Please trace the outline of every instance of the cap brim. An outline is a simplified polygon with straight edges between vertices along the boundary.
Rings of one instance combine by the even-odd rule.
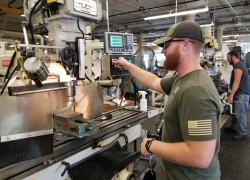
[[[154,43],[161,47],[163,47],[163,43],[164,43],[174,38],[175,37],[165,37],[167,36],[163,37],[152,42]]]

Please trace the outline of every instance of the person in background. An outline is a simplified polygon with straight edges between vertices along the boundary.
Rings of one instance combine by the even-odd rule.
[[[211,79],[204,69],[200,65],[200,52],[204,42],[204,38],[201,27],[197,23],[189,21],[185,21],[174,25],[167,32],[163,38],[154,41],[157,45],[163,48],[161,52],[165,54],[164,68],[167,70],[175,70],[179,73],[171,77],[162,79],[151,73],[141,69],[121,57],[117,60],[113,62],[116,68],[125,68],[142,84],[160,93],[169,95],[168,101],[165,105],[164,116],[164,122],[162,136],[162,140],[160,141],[144,138],[141,147],[141,153],[148,157],[154,154],[162,158],[164,167],[164,178],[170,180],[196,180],[200,179],[213,180],[220,180],[220,167],[218,158],[218,154],[220,145],[220,119],[221,107],[219,95]]]
[[[232,118],[230,127],[224,128],[224,131],[228,133],[235,133],[235,134],[232,139],[238,140],[247,138],[247,113],[249,101],[250,91],[250,85],[248,71],[246,66],[243,62],[238,59],[238,53],[234,51],[230,51],[227,55],[228,62],[232,65],[233,65],[233,69],[231,75],[230,83],[231,91],[230,95],[228,97],[227,102],[233,104],[234,113],[237,113],[232,115]]]

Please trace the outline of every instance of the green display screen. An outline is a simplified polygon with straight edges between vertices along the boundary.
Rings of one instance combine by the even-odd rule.
[[[110,45],[112,48],[119,47],[123,47],[123,36],[117,35],[110,35]]]

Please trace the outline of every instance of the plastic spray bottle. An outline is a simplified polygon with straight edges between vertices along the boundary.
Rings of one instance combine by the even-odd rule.
[[[140,97],[141,95],[142,97],[140,101],[140,110],[143,111],[147,111],[147,99],[145,97],[147,93],[148,92],[142,91],[138,91]]]

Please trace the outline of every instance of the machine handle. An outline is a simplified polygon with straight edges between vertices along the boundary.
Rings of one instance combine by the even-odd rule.
[[[69,168],[70,167],[70,163],[63,161],[62,160],[62,164],[66,166],[64,170],[61,175],[62,178],[66,172]]]

